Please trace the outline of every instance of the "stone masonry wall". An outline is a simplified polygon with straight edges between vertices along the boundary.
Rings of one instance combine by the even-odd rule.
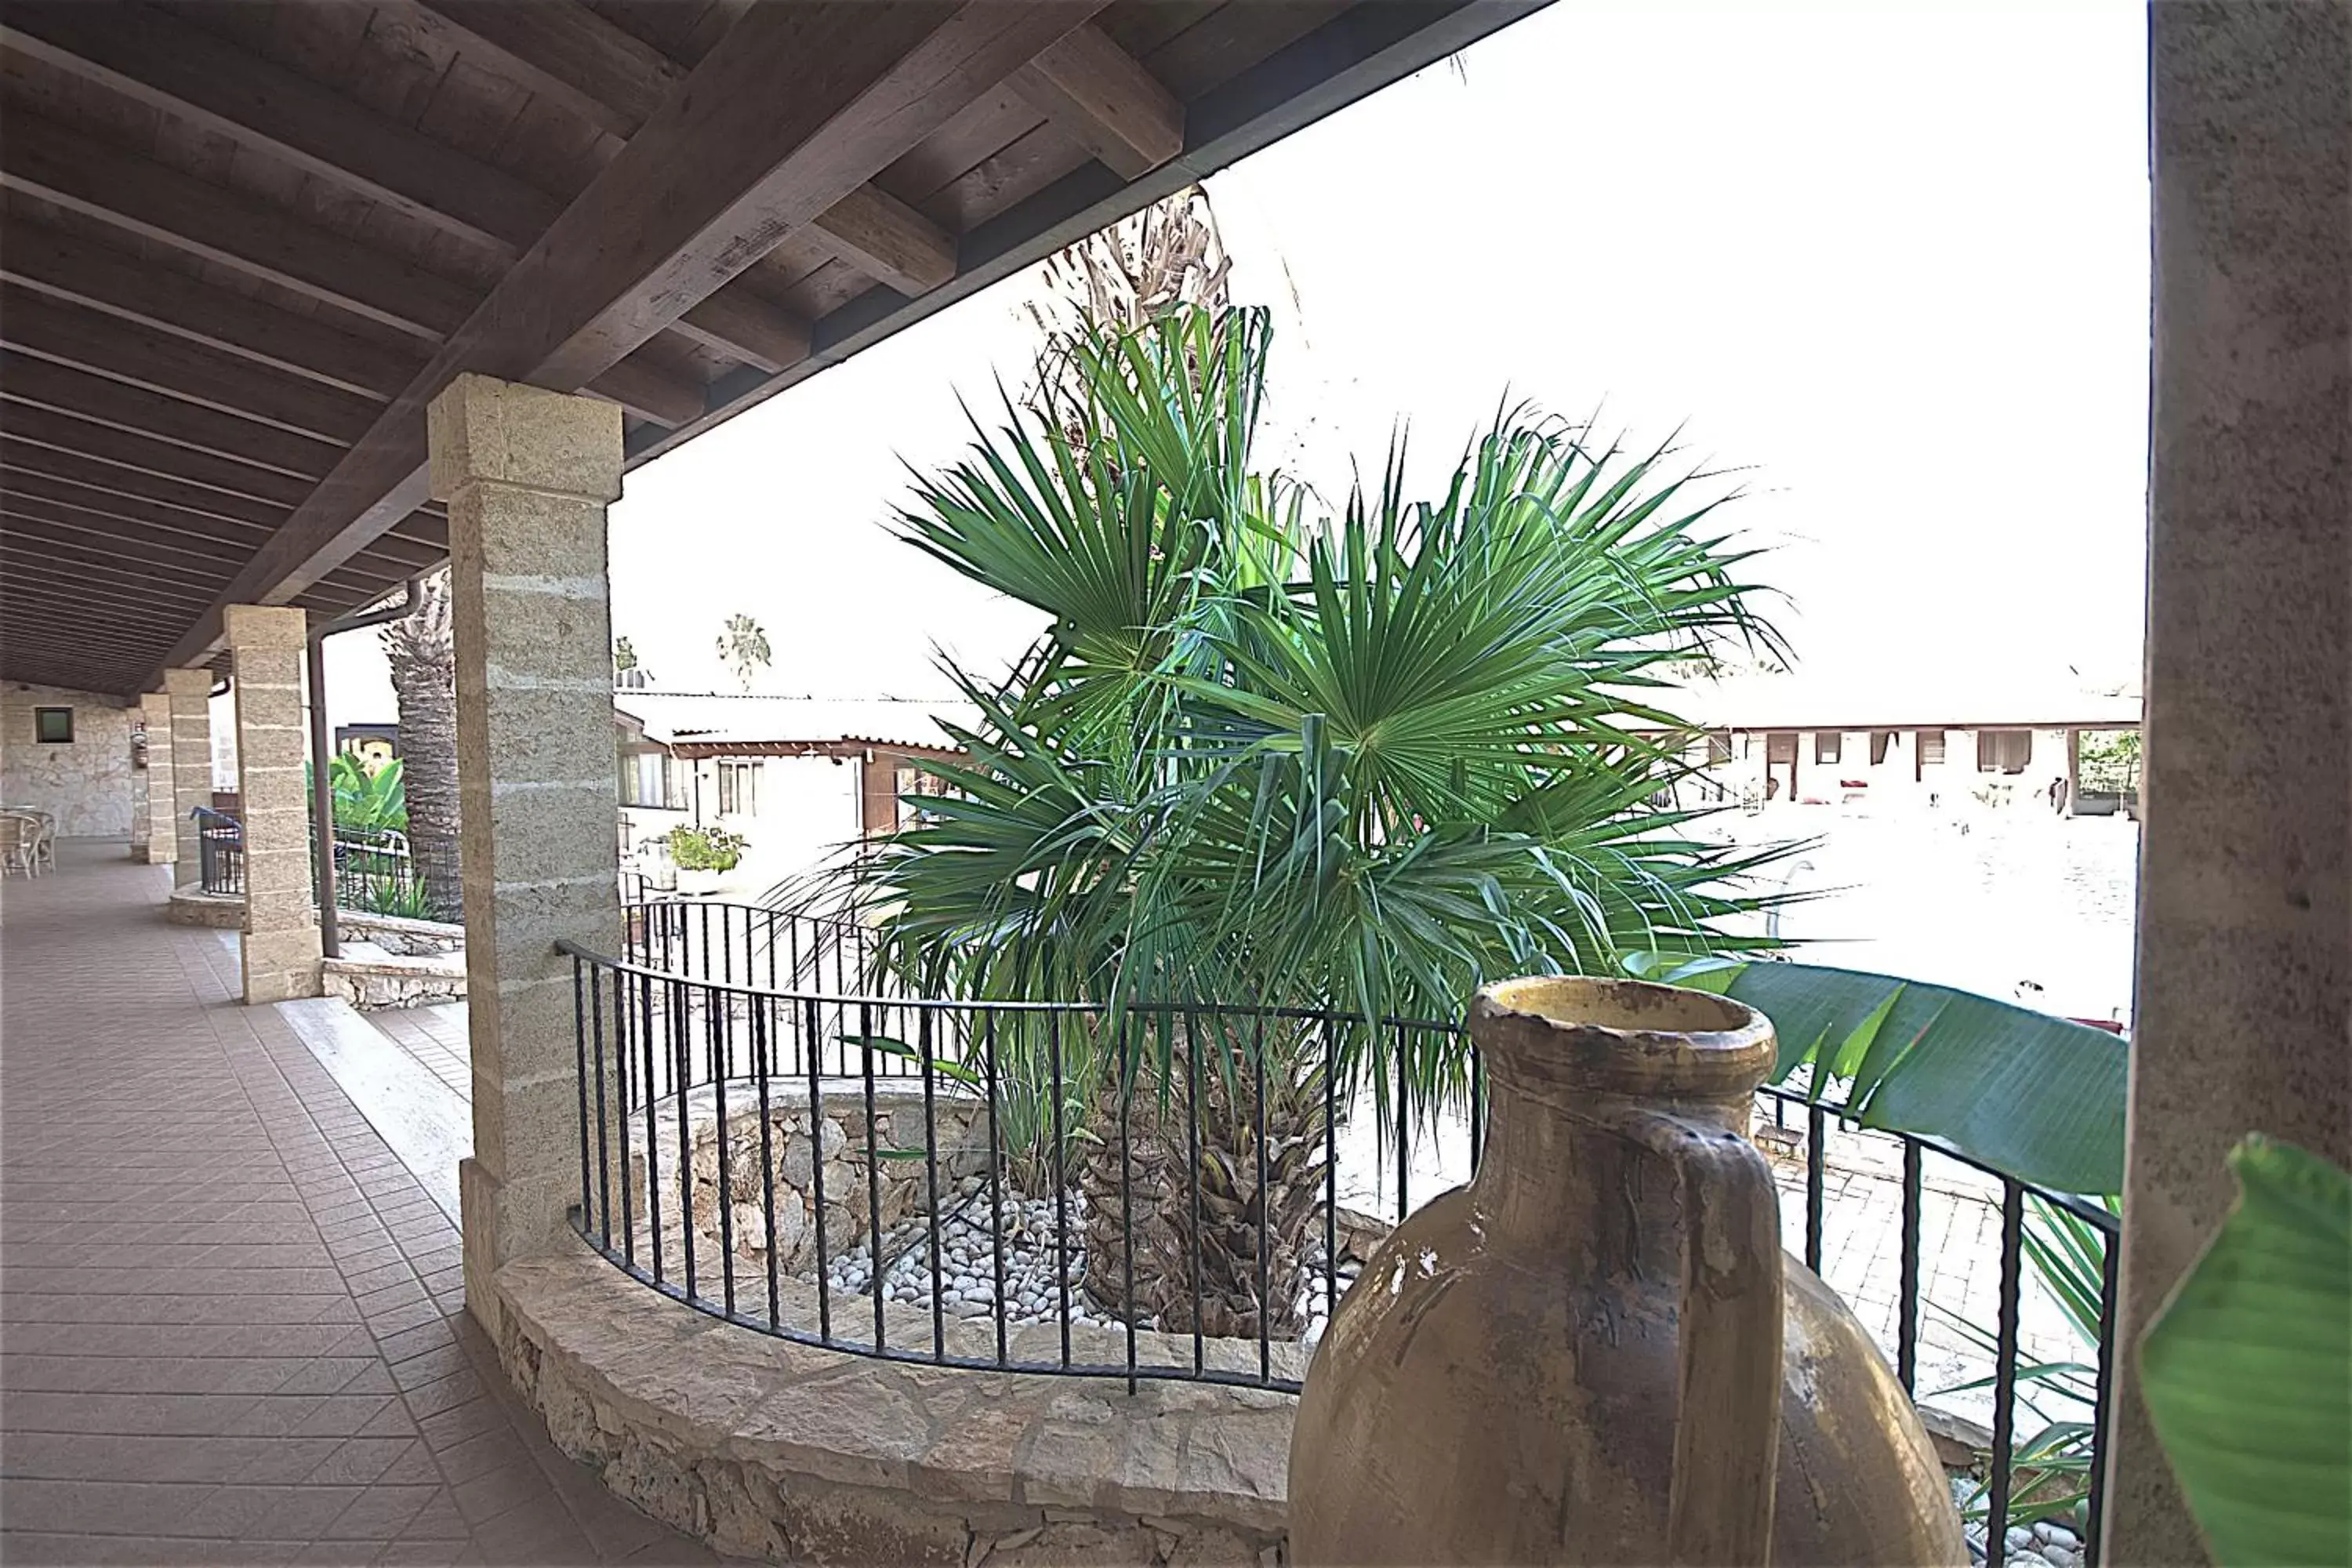
[[[136,710],[121,707],[115,699],[79,690],[10,682],[0,688],[0,805],[37,809],[54,814],[60,837],[118,836],[130,833],[132,801],[131,731]],[[65,706],[73,711],[74,738],[71,742],[43,744],[35,741],[34,708]]]
[[[1070,1563],[1281,1568],[1286,1519],[1286,1457],[1295,1401],[1277,1392],[1148,1380],[1133,1394],[1118,1380],[1045,1377],[876,1360],[790,1342],[717,1321],[656,1293],[577,1247],[565,1255],[520,1259],[499,1271],[500,1355],[511,1381],[545,1419],[553,1442],[628,1502],[732,1555],[797,1563],[1018,1568]],[[893,1311],[895,1342],[926,1331],[928,1315]],[[1109,1356],[1112,1335],[1081,1330],[1080,1354]]]

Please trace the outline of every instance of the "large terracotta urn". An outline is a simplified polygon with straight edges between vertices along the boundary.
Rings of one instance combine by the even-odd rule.
[[[1413,1214],[1379,1248],[1342,1301],[1313,1359],[1299,1405],[1289,1472],[1291,1561],[1318,1565],[1491,1563],[1965,1564],[1968,1556],[1943,1473],[1910,1403],[1861,1325],[1812,1273],[1783,1256],[1771,1173],[1746,1137],[1755,1089],[1775,1059],[1772,1026],[1753,1009],[1712,994],[1633,982],[1546,978],[1506,982],[1479,993],[1470,1023],[1492,1086],[1483,1163],[1473,1181]]]

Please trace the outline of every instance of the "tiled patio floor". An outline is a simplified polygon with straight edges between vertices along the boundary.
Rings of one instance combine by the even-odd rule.
[[[463,1310],[456,1230],[274,1010],[238,1005],[235,958],[214,932],[165,925],[163,871],[129,863],[120,843],[65,841],[55,876],[0,885],[0,1557],[10,1563],[240,1563],[712,1562],[708,1552],[629,1509],[554,1450],[499,1376],[493,1352]]]

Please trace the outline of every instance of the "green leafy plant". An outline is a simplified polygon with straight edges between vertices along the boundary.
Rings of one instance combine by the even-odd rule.
[[[673,859],[680,870],[731,871],[740,864],[747,841],[744,836],[714,826],[702,827],[681,826],[671,830],[666,838]]]
[[[935,766],[947,786],[922,820],[865,854],[853,872],[888,964],[935,995],[1101,1003],[1103,1026],[1063,1039],[1065,1071],[1093,1082],[1082,1182],[1109,1215],[1125,1173],[1171,1233],[1144,1239],[1139,1272],[1197,1256],[1225,1331],[1255,1331],[1259,1225],[1278,1258],[1304,1252],[1323,1142],[1319,1066],[1303,1031],[1126,1027],[1130,1003],[1223,1000],[1451,1020],[1484,979],[1543,971],[1606,972],[1636,949],[1755,950],[1733,920],[1761,906],[1738,882],[1766,858],[1702,842],[1689,816],[1649,804],[1685,768],[1684,728],[1656,704],[1671,665],[1728,641],[1773,642],[1696,476],[1671,472],[1668,455],[1592,446],[1588,430],[1507,411],[1426,502],[1406,498],[1402,448],[1335,516],[1314,515],[1311,493],[1252,464],[1270,338],[1263,312],[1179,310],[1130,332],[1082,331],[1069,347],[1076,384],[1051,421],[1011,406],[965,461],[921,483],[901,526],[919,549],[1048,616],[1051,627],[1007,679],[957,678],[979,721],[953,732],[969,761]],[[1345,1030],[1342,1092],[1369,1081],[1383,1116],[1401,1067],[1417,1107],[1459,1100],[1468,1087],[1467,1046],[1451,1031]],[[1196,1170],[1229,1212],[1203,1215],[1215,1235],[1184,1232],[1186,1102],[1197,1076],[1203,1135]],[[1256,1192],[1258,1124],[1272,1148],[1302,1155],[1266,1162],[1282,1190]]]
[[[404,763],[395,757],[372,769],[349,753],[338,753],[330,759],[329,774],[335,826],[340,829],[366,832],[405,831],[408,823]]]
[[[2138,730],[2083,732],[2078,741],[2078,782],[2081,792],[2122,795],[2137,789],[2141,764],[2142,735]]]
[[[2240,1192],[2228,1219],[2165,1305],[2139,1345],[2142,1398],[2215,1562],[2227,1568],[2352,1562],[2352,1175],[2302,1148],[2255,1135],[2245,1139],[2229,1158]]]
[[[445,917],[422,884],[411,879],[388,879],[361,882],[358,906],[362,911],[383,916],[429,921],[444,921]]]
[[[1831,1100],[1863,1126],[1934,1138],[2022,1182],[2061,1192],[2105,1195],[2121,1193],[2128,1047],[2116,1035],[1959,990],[1860,972],[1795,963],[1751,963],[1646,952],[1628,961],[1633,973],[1727,994],[1764,1012],[1779,1034],[1780,1050],[1771,1082],[1802,1079],[1815,1100]]]

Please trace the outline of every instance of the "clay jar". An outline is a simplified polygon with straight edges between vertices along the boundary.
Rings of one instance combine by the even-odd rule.
[[[1301,1397],[1290,1462],[1290,1557],[1300,1565],[1488,1563],[1965,1564],[1968,1557],[1945,1479],[1912,1405],[1863,1328],[1812,1273],[1783,1255],[1771,1173],[1746,1137],[1755,1089],[1775,1059],[1772,1026],[1756,1011],[1718,996],[1642,983],[1545,977],[1503,983],[1479,993],[1469,1025],[1491,1082],[1486,1141],[1476,1177],[1407,1218],[1369,1261],[1318,1347]]]

